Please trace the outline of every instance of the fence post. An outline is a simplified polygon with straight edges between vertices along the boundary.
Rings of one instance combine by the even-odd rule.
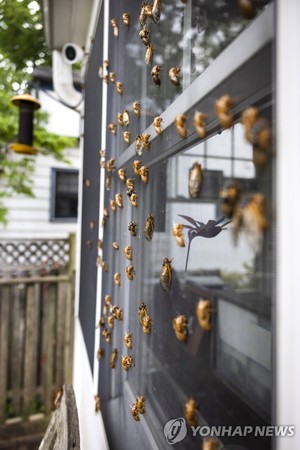
[[[9,325],[10,293],[10,286],[2,286],[0,293],[1,294],[0,301],[1,322],[0,327],[1,327],[0,332],[0,423],[4,422],[6,415],[7,388],[8,354],[8,347]]]

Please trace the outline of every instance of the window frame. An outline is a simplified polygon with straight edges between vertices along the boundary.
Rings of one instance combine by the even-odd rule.
[[[79,169],[59,168],[51,168],[51,179],[50,202],[50,222],[61,223],[76,223],[78,219],[78,210],[76,217],[57,217],[55,214],[57,194],[56,184],[57,180],[57,173],[77,174],[79,180]],[[77,196],[77,202],[79,197],[79,187],[78,185]]]

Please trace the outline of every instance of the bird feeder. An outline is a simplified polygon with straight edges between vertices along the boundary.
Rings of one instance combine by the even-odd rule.
[[[34,110],[40,109],[41,105],[40,102],[35,98],[29,94],[23,94],[15,96],[11,99],[12,104],[19,108],[19,122],[18,143],[14,143],[10,144],[10,149],[17,153],[29,155],[33,155],[37,153],[39,149],[32,147],[33,139],[33,126]]]

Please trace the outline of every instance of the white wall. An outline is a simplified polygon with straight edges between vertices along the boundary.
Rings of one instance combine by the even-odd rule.
[[[54,168],[80,169],[80,152],[79,148],[65,150],[65,156],[71,163],[70,165],[57,161],[52,157],[38,156],[34,157],[36,162],[36,168],[33,180],[33,191],[36,198],[30,198],[16,194],[13,198],[3,199],[2,204],[9,209],[7,226],[0,224],[0,238],[66,238],[69,234],[77,231],[77,222],[50,222],[50,207],[51,185],[51,169]],[[21,158],[21,156],[16,155],[15,158]]]

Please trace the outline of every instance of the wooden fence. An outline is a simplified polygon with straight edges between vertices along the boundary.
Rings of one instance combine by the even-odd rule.
[[[14,278],[6,276],[0,279],[0,424],[13,417],[20,417],[25,418],[37,412],[43,412],[48,415],[53,408],[53,403],[57,389],[65,383],[72,383],[74,285],[75,237],[70,236],[70,251],[68,267],[63,275],[34,275],[23,277],[18,276]]]

